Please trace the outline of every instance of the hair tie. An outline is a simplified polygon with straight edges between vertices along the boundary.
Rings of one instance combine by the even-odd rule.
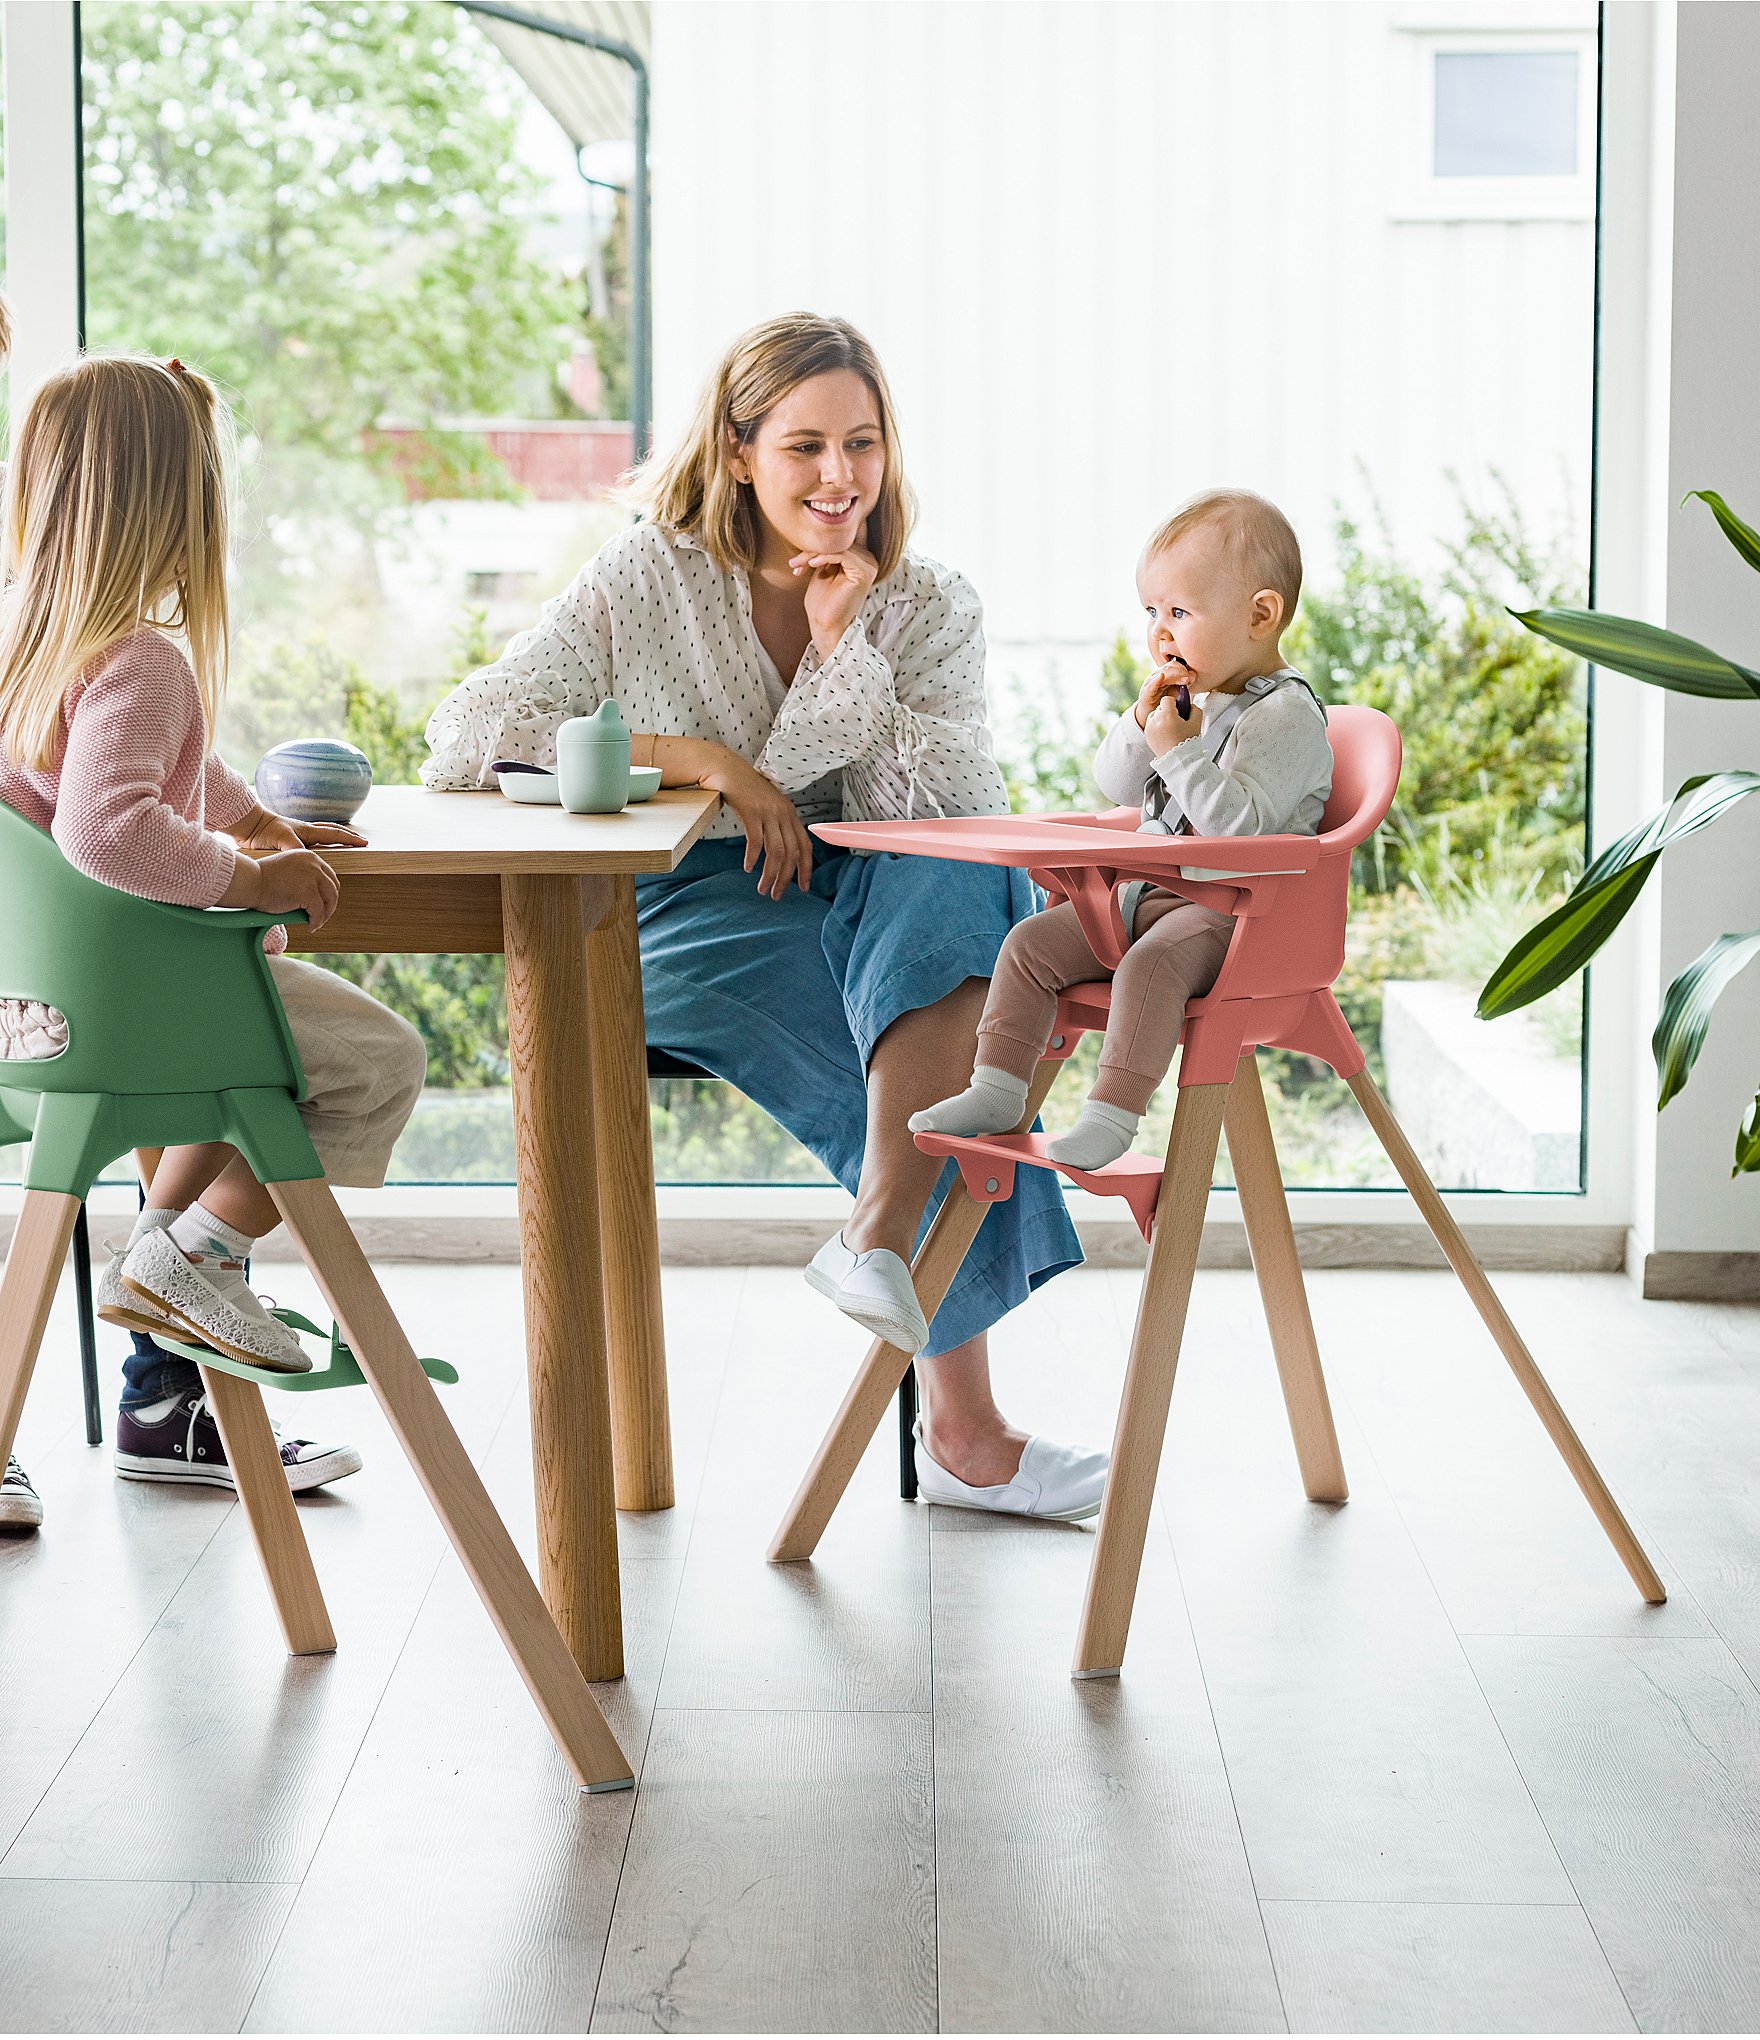
[[[180,359],[173,357],[166,362],[166,366],[169,372],[182,376],[186,373],[185,366]]]

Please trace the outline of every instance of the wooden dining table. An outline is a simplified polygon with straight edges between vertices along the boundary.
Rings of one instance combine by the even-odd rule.
[[[437,793],[395,786],[375,788],[355,820],[367,847],[324,852],[341,881],[339,908],[321,930],[290,929],[295,951],[504,954],[541,1589],[586,1677],[616,1679],[624,1670],[615,1511],[667,1509],[674,1499],[634,879],[673,871],[716,814],[720,797],[698,789],[669,789],[613,815],[573,815],[558,807],[515,804],[495,792]]]

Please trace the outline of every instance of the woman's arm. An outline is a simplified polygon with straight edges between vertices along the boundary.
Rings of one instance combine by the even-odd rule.
[[[727,747],[707,739],[641,733],[632,736],[632,764],[660,767],[663,786],[697,785],[719,793],[740,822],[746,841],[745,870],[750,872],[762,857],[758,891],[778,900],[793,882],[803,890],[810,886],[813,844],[790,798],[773,781]]]
[[[570,716],[589,714],[612,694],[612,633],[609,607],[595,574],[597,559],[585,566],[570,587],[546,605],[535,628],[512,639],[500,658],[470,676],[438,704],[424,732],[432,754],[421,768],[422,784],[435,791],[493,787],[492,764],[503,757],[548,768],[554,766],[556,729]]]
[[[784,786],[804,786],[834,769],[844,772],[844,814],[849,819],[904,819],[919,814],[974,814],[1007,812],[1007,791],[992,752],[987,724],[981,604],[965,578],[923,560],[906,564],[907,583],[870,622],[852,622],[829,659],[815,669],[810,650],[758,763]],[[894,623],[894,604],[906,610],[902,623]]]

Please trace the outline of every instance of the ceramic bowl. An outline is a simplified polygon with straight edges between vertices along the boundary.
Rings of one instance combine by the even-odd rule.
[[[556,775],[548,771],[517,771],[497,770],[496,777],[501,793],[509,799],[522,804],[561,805],[560,785]]]
[[[629,802],[633,804],[648,799],[660,789],[662,775],[660,767],[632,767],[630,773]]]
[[[312,738],[289,741],[267,751],[255,771],[255,789],[265,808],[292,820],[346,824],[352,820],[371,790],[373,776],[370,761],[357,747],[337,739]]]

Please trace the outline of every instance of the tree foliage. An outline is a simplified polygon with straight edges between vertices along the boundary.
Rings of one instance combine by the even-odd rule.
[[[423,422],[450,412],[556,411],[555,373],[577,311],[568,282],[527,250],[537,181],[515,158],[516,116],[502,59],[455,8],[428,0],[219,0],[194,6],[91,0],[82,9],[86,154],[86,253],[91,344],[180,355],[241,396],[242,426],[266,455],[299,453],[359,467],[370,428],[389,413]]]

